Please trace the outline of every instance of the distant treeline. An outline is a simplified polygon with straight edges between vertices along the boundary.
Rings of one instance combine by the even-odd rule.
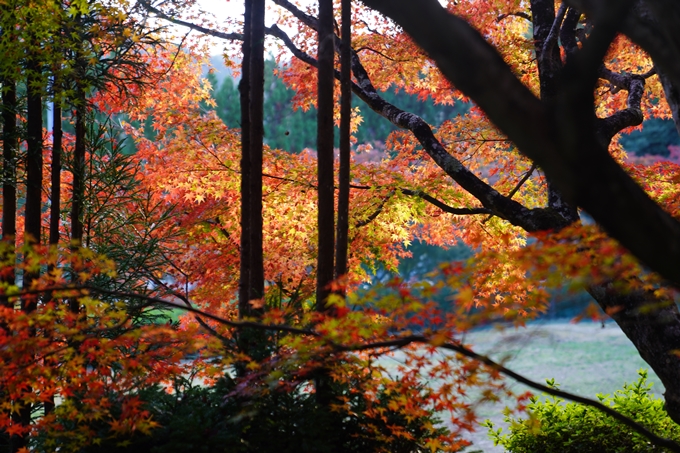
[[[292,106],[293,91],[287,87],[281,79],[273,75],[275,62],[270,59],[267,63],[265,79],[265,116],[264,123],[266,144],[273,148],[277,148],[297,153],[306,148],[316,149],[316,109],[312,108],[305,112],[300,109],[294,110]],[[467,112],[470,104],[461,102],[454,105],[435,105],[431,102],[421,102],[417,96],[391,90],[383,94],[385,99],[405,110],[418,115],[432,125],[438,126],[445,120]],[[214,74],[210,73],[207,76],[213,87],[213,96],[216,103],[216,113],[228,126],[238,128],[240,124],[239,95],[236,81],[230,77],[225,77],[220,83]],[[389,134],[397,128],[365,106],[361,100],[354,98],[353,105],[360,107],[363,120],[356,135],[358,143],[367,143],[384,142]]]
[[[316,148],[316,109],[312,108],[305,112],[301,109],[294,110],[292,106],[293,91],[286,86],[283,81],[274,75],[275,62],[270,60],[266,62],[265,89],[265,142],[271,147],[299,153],[303,148]],[[680,137],[671,120],[652,119],[645,121],[643,130],[621,135],[621,142],[626,150],[637,155],[668,155],[668,145],[680,145]],[[392,89],[382,94],[385,99],[406,111],[419,115],[431,125],[438,126],[444,121],[466,113],[470,104],[460,102],[454,105],[436,105],[431,102],[422,102],[414,95]],[[214,74],[208,73],[207,77],[212,85],[217,114],[229,127],[240,128],[239,96],[236,81],[228,75],[219,82]],[[363,120],[356,135],[358,143],[369,143],[384,142],[388,135],[397,128],[364,105],[362,101],[355,98],[352,104],[360,107]]]

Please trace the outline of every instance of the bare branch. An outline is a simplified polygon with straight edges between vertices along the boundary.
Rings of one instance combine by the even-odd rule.
[[[151,5],[148,0],[139,0],[139,3],[146,9],[160,18],[168,21],[174,24],[187,27],[193,30],[198,31],[207,35],[227,40],[243,40],[243,35],[239,33],[227,33],[212,29],[171,16],[156,8]]]

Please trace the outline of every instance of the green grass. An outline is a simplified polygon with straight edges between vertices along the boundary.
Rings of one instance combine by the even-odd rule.
[[[469,334],[466,339],[476,352],[483,353],[502,363],[507,367],[537,382],[544,383],[547,378],[554,378],[560,385],[560,389],[583,396],[594,398],[597,393],[610,393],[621,388],[624,382],[630,383],[638,380],[637,369],[649,367],[639,356],[635,348],[615,324],[607,323],[604,328],[600,324],[588,322],[574,324],[563,322],[536,322],[523,329],[508,329],[501,331],[494,329],[486,329]],[[485,428],[481,427],[479,431],[467,437],[475,443],[472,450],[480,449],[487,453],[504,451],[488,439]],[[481,421],[488,417],[498,426],[502,426],[504,404],[479,406],[478,411]],[[650,369],[649,382],[653,383],[652,392],[660,396],[664,389],[657,376]],[[526,390],[522,385],[515,384],[517,391]]]

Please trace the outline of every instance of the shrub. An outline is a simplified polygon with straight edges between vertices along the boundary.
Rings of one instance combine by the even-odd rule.
[[[405,453],[449,451],[448,445],[441,444],[442,450],[423,447],[427,442],[450,434],[433,411],[410,419],[390,409],[391,395],[382,391],[374,403],[385,417],[376,420],[365,415],[366,401],[357,394],[349,391],[350,385],[334,385],[334,395],[347,398],[350,408],[349,413],[321,410],[313,393],[302,391],[279,392],[273,391],[249,400],[233,396],[238,382],[228,378],[221,379],[212,387],[194,385],[189,378],[178,378],[171,394],[161,387],[140,389],[136,396],[144,403],[143,407],[158,426],[147,433],[137,433],[127,436],[111,434],[110,423],[103,420],[89,420],[77,425],[70,421],[64,423],[64,434],[45,433],[32,439],[32,451],[43,453],[54,451],[73,451],[79,453],[170,453],[188,452],[271,453],[324,452],[328,433],[326,426],[333,426],[334,444],[342,446],[342,451],[349,453]],[[87,446],[72,449],[73,437],[80,432],[87,432],[92,438]],[[403,432],[403,436],[394,436],[391,431],[397,427]],[[111,413],[119,417],[120,409],[115,403]]]
[[[486,425],[495,444],[503,446],[509,453],[599,453],[664,452],[669,450],[652,444],[644,437],[625,425],[594,408],[575,403],[564,404],[561,399],[553,397],[543,399],[532,397],[528,409],[529,417],[525,419],[513,419],[507,416],[505,421],[510,423],[509,434],[503,434],[501,429],[495,429],[492,423],[487,420]],[[680,427],[669,418],[664,409],[663,400],[648,395],[652,385],[647,383],[647,370],[639,370],[639,381],[632,384],[624,384],[623,389],[615,392],[613,396],[607,395],[596,395],[600,402],[611,407],[622,414],[636,421],[658,435],[667,438],[680,441]],[[548,385],[556,388],[555,380],[547,380]]]

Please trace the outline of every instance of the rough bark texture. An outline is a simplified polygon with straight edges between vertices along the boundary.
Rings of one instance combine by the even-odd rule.
[[[333,0],[319,0],[318,43],[317,133],[318,177],[318,240],[316,309],[323,312],[329,310],[327,299],[330,294],[330,285],[334,276],[335,234],[335,212],[334,193],[335,189],[334,166],[334,123],[333,119],[334,107],[334,82],[335,78],[334,65],[334,33]],[[336,439],[337,433],[333,422],[336,417],[330,406],[334,396],[331,386],[333,382],[326,369],[322,367],[317,370],[315,378],[316,400],[320,407],[318,439],[314,442],[313,451],[338,451]]]
[[[617,289],[614,282],[592,288],[588,291],[603,309],[611,309],[613,319],[636,347],[640,355],[654,370],[666,389],[664,394],[666,410],[676,423],[680,423],[678,416],[680,412],[680,359],[676,351],[680,350],[680,313],[674,300],[659,300],[651,292],[637,291],[626,294]]]

